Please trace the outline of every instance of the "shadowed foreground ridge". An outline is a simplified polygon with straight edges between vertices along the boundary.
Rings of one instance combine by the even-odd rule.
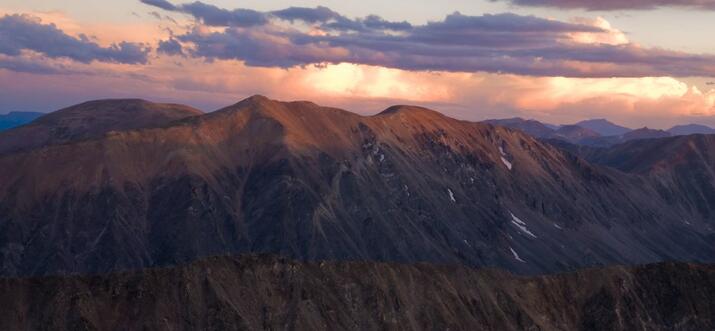
[[[125,329],[226,330],[288,329],[297,330],[417,330],[712,330],[715,326],[715,270],[714,266],[679,263],[664,263],[644,266],[591,269],[562,275],[525,278],[494,270],[476,270],[467,268],[361,262],[326,262],[302,263],[270,256],[249,256],[245,257],[211,257],[182,266],[94,276],[77,276],[12,279],[0,279],[1,304],[0,322],[6,329],[107,330],[120,325]]]

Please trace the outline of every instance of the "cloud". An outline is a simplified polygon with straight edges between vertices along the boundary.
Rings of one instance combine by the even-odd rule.
[[[620,0],[491,0],[494,1],[507,1],[514,5],[525,6],[564,8],[584,9],[598,11],[625,10],[642,10],[653,9],[661,7],[681,7],[694,9],[711,10],[715,9],[715,0],[630,0],[626,1]]]
[[[329,65],[320,68],[312,66],[286,69],[253,67],[233,61],[216,61],[209,63],[200,59],[159,57],[149,66],[137,66],[136,75],[113,75],[106,73],[91,75],[42,75],[0,70],[0,104],[0,108],[15,108],[49,110],[91,99],[115,97],[139,97],[159,101],[186,103],[209,111],[231,104],[244,97],[258,93],[282,100],[310,100],[323,105],[334,106],[369,115],[395,104],[415,104],[429,107],[456,118],[475,120],[518,116],[556,123],[573,123],[587,118],[605,117],[624,125],[666,128],[673,125],[692,122],[715,125],[715,90],[701,92],[677,79],[662,77],[624,78],[588,78],[532,77],[504,74],[425,72],[352,64]],[[180,62],[183,70],[176,70],[175,62]]]
[[[630,42],[621,31],[613,28],[603,19],[579,19],[569,22],[512,14],[470,16],[457,13],[449,15],[443,20],[416,26],[384,21],[378,17],[350,20],[324,9],[315,12],[291,9],[280,14],[288,20],[298,19],[317,23],[309,29],[269,21],[261,26],[228,26],[204,30],[200,25],[189,31],[175,37],[181,42],[192,45],[190,55],[207,59],[239,60],[253,66],[290,68],[294,66],[319,65],[326,63],[353,63],[409,70],[430,71],[506,73],[536,76],[597,77],[689,76],[715,76],[715,56],[685,53],[655,48],[645,48]]]
[[[198,1],[179,5],[175,5],[163,0],[140,0],[142,3],[166,10],[185,13],[190,15],[205,25],[222,27],[226,26],[243,27],[251,27],[269,24],[272,19],[294,22],[299,21],[310,24],[320,23],[322,28],[341,31],[365,31],[373,29],[378,29],[399,31],[411,28],[411,24],[405,21],[399,22],[393,22],[387,21],[376,15],[370,15],[363,19],[350,19],[324,6],[318,6],[314,8],[304,7],[290,7],[285,9],[266,12],[261,12],[249,9],[223,9],[216,6]]]
[[[100,46],[85,35],[75,37],[68,35],[53,24],[43,24],[38,18],[27,15],[14,14],[0,17],[0,54],[12,56],[18,56],[24,51],[31,51],[39,53],[51,58],[68,58],[78,62],[87,63],[94,61],[130,64],[145,64],[148,60],[149,49],[141,44],[122,41],[105,47]]]
[[[264,25],[269,21],[265,13],[249,9],[239,9],[229,10],[220,8],[216,6],[198,1],[180,5],[174,5],[164,0],[140,0],[142,3],[170,11],[181,12],[191,15],[206,25],[213,26],[235,26],[244,27]]]
[[[411,24],[405,21],[399,22],[395,22],[387,21],[380,17],[376,15],[370,15],[365,18],[362,22],[365,26],[371,29],[382,30],[405,31],[409,30],[412,28]]]
[[[10,71],[27,73],[51,75],[62,74],[68,74],[75,73],[74,70],[60,63],[53,63],[45,58],[26,56],[19,57],[15,56],[13,57],[2,55],[0,55],[0,69],[10,70]]]
[[[157,52],[162,53],[168,55],[184,55],[183,49],[181,44],[177,40],[172,37],[166,40],[159,41]]]
[[[331,20],[338,20],[344,17],[328,8],[323,6],[319,6],[315,8],[297,7],[291,7],[281,10],[271,12],[271,14],[284,20],[292,21],[299,20],[309,23],[327,22]]]
[[[349,63],[422,71],[475,72],[505,73],[536,76],[596,77],[693,76],[715,76],[715,55],[686,53],[656,48],[646,48],[629,41],[624,33],[614,28],[604,19],[575,19],[571,22],[508,13],[492,15],[470,16],[456,12],[441,20],[415,26],[407,22],[391,22],[374,15],[363,18],[350,19],[326,7],[294,7],[268,12],[261,12],[245,9],[228,10],[198,2],[176,5],[158,4],[171,10],[190,14],[200,22],[192,29],[175,37],[189,50],[188,55],[213,60],[238,60],[252,66],[288,68],[298,66]],[[154,1],[143,1],[151,5]]]
[[[169,2],[165,0],[140,0],[142,3],[160,8],[162,9],[171,11],[176,10],[175,6]]]

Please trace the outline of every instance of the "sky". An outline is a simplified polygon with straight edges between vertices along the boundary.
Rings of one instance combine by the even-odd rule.
[[[308,100],[370,116],[393,104],[415,104],[429,107],[453,117],[469,120],[516,117],[531,118],[551,123],[566,124],[590,118],[605,118],[632,127],[666,128],[677,124],[694,123],[715,126],[715,42],[711,42],[715,24],[715,0],[457,0],[451,1],[363,0],[359,1],[217,0],[185,1],[161,0],[90,1],[0,0],[0,113],[12,111],[51,111],[92,99],[137,97],[159,102],[184,103],[210,112],[258,93],[278,100]]]

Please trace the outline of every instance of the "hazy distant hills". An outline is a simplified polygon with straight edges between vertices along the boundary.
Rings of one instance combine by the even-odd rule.
[[[563,139],[567,141],[576,141],[576,142],[594,138],[601,137],[599,133],[590,129],[586,128],[576,125],[562,125],[549,136],[549,138],[556,139]]]
[[[574,125],[586,128],[596,132],[602,136],[619,136],[627,133],[632,130],[632,129],[615,124],[605,119],[593,119],[579,122]]]
[[[28,123],[37,118],[45,114],[44,113],[34,112],[10,112],[6,114],[0,114],[0,131],[6,130],[12,128]]]
[[[605,119],[597,119],[582,121],[575,124],[557,126],[549,124],[545,124],[535,120],[527,120],[520,118],[513,118],[500,120],[487,120],[482,123],[503,126],[519,130],[537,138],[548,140],[558,140],[573,144],[598,147],[607,147],[633,140],[661,138],[675,136],[697,134],[715,134],[715,129],[702,125],[695,124],[675,126],[668,130],[658,130],[645,127],[638,129],[632,129],[615,124]]]
[[[89,102],[50,114],[26,126],[0,133],[3,150],[0,156],[0,239],[2,275],[30,275],[102,272],[187,263],[203,256],[247,253],[275,253],[302,260],[343,260],[417,262],[499,267],[521,273],[559,272],[587,266],[645,263],[666,260],[715,261],[713,217],[688,199],[671,199],[690,187],[664,186],[655,179],[590,163],[521,132],[502,127],[456,120],[425,108],[395,105],[375,116],[364,116],[307,102],[282,102],[255,96],[206,115],[185,106],[157,104],[139,100],[109,100]],[[40,124],[45,132],[67,133],[32,140]],[[715,205],[708,197],[703,203]]]
[[[675,136],[680,135],[703,134],[715,134],[715,129],[711,128],[707,126],[695,124],[690,124],[688,125],[681,125],[675,126],[667,131],[671,134]]]

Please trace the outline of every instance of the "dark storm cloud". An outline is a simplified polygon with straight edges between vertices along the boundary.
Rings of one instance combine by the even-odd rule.
[[[0,18],[0,54],[15,56],[21,55],[26,50],[37,52],[51,58],[68,58],[79,62],[88,63],[93,61],[110,62],[129,64],[143,64],[147,62],[149,50],[141,44],[125,42],[116,43],[106,47],[100,46],[85,36],[74,37],[66,34],[53,24],[43,24],[38,20],[28,15],[5,15]]]
[[[607,11],[612,10],[626,10],[630,9],[639,10],[652,9],[660,7],[683,7],[695,9],[700,9],[711,10],[715,9],[715,0],[630,0],[626,1],[620,0],[491,0],[494,1],[506,1],[515,5],[526,6],[551,7],[560,8],[572,8]]]
[[[409,70],[427,70],[465,72],[487,72],[542,76],[598,77],[689,76],[715,76],[715,57],[651,48],[644,48],[635,44],[577,43],[572,35],[581,34],[609,37],[611,32],[593,25],[564,22],[532,16],[509,14],[470,16],[457,13],[449,15],[443,20],[420,25],[412,25],[406,22],[389,22],[377,16],[355,19],[350,19],[325,7],[309,8],[292,7],[287,9],[262,14],[266,21],[262,23],[240,24],[229,19],[206,20],[192,13],[203,23],[224,28],[210,33],[198,27],[174,38],[188,46],[188,55],[208,59],[239,60],[250,66],[279,67],[283,68],[330,63],[350,63],[381,66]],[[299,21],[310,24],[311,32],[299,26],[288,27],[276,21]],[[177,6],[182,11],[195,3]]]

